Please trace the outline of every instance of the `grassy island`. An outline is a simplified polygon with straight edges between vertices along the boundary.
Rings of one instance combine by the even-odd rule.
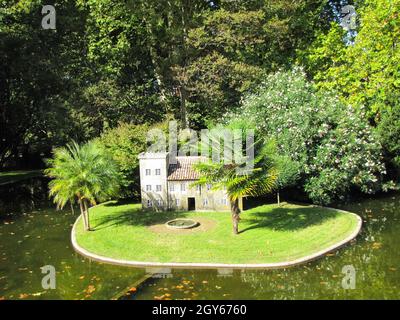
[[[356,232],[359,227],[359,217],[347,212],[318,207],[287,204],[281,206],[273,205],[264,205],[242,212],[239,236],[231,233],[231,216],[229,212],[156,212],[142,211],[140,204],[119,204],[115,202],[109,202],[91,209],[93,231],[87,232],[83,231],[81,218],[77,223],[75,231],[78,245],[90,252],[98,255],[115,259],[137,261],[174,263],[213,263],[236,264],[255,264],[288,262],[303,258],[324,250],[344,240]],[[164,223],[175,218],[189,218],[197,221],[201,224],[196,228],[180,230],[172,230],[165,227]]]

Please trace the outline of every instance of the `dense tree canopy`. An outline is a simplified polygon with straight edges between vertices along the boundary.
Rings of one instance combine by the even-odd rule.
[[[272,112],[269,118],[277,116],[277,123],[261,120],[257,124],[267,134],[280,129],[279,121],[292,121],[304,130],[304,136],[289,137],[275,131],[278,145],[287,147],[285,155],[295,162],[292,167],[302,167],[305,173],[297,184],[307,181],[309,196],[326,201],[339,197],[353,185],[371,190],[372,175],[381,181],[376,172],[382,172],[381,159],[382,153],[390,178],[397,178],[399,171],[398,122],[399,98],[399,0],[361,0],[357,1],[327,0],[257,0],[243,1],[221,0],[173,0],[169,1],[147,0],[64,0],[56,2],[56,30],[46,30],[41,27],[43,3],[37,0],[5,1],[0,2],[0,168],[37,167],[43,165],[42,159],[50,155],[52,148],[62,146],[72,140],[82,143],[99,137],[111,149],[110,141],[115,141],[117,158],[123,154],[124,142],[138,133],[138,142],[143,136],[143,130],[172,117],[178,120],[181,128],[200,129],[220,123],[223,115],[240,110],[244,98],[261,94],[264,99],[271,88],[264,87],[266,79],[279,70],[291,70],[297,63],[305,67],[308,84],[302,75],[290,84],[298,94],[285,95],[294,103],[319,109],[313,117],[303,116],[306,109],[290,108],[290,120],[278,112]],[[355,144],[346,140],[349,136],[366,141],[365,150],[376,168],[361,178],[354,172],[349,175],[334,174],[336,184],[331,191],[321,194],[314,186],[327,190],[323,177],[328,181],[331,177],[325,170],[334,165],[342,171],[340,164],[318,165],[318,161],[336,154],[359,152]],[[333,149],[325,149],[312,123],[331,125],[330,138],[343,142],[344,152],[335,144]],[[345,4],[354,4],[357,15],[356,30],[346,31],[339,25],[343,20],[341,10]],[[308,141],[319,148],[313,150],[314,161],[302,143]],[[131,180],[133,171],[120,167],[128,175]],[[330,96],[333,89],[341,102]],[[347,119],[354,117],[355,124],[353,128]],[[310,92],[312,85],[321,92]],[[319,107],[326,102],[328,108]],[[139,144],[132,149],[139,151]],[[360,163],[361,172],[366,168]]]
[[[56,3],[56,30],[41,29],[42,3],[36,0],[12,1],[6,0],[0,4],[0,55],[1,59],[0,82],[1,122],[0,165],[17,165],[17,159],[25,159],[29,154],[48,155],[52,147],[62,145],[71,139],[82,141],[98,136],[107,128],[114,128],[121,122],[138,124],[159,122],[169,113],[181,120],[182,125],[200,128],[208,121],[215,121],[228,109],[235,108],[244,92],[255,87],[262,72],[292,63],[297,48],[305,48],[313,36],[313,30],[324,28],[319,17],[326,7],[326,1],[304,1],[298,4],[291,1],[265,1],[257,0],[244,2],[187,0],[159,1],[153,0],[124,1],[108,0],[64,0]]]
[[[346,102],[356,106],[366,106],[370,116],[379,123],[381,111],[392,108],[399,108],[400,68],[400,50],[399,46],[400,26],[400,1],[396,0],[391,1],[371,0],[366,0],[357,10],[359,21],[356,35],[353,39],[349,39],[345,31],[336,23],[332,23],[331,27],[327,33],[320,32],[316,40],[306,51],[305,59],[308,70],[315,80],[317,87],[324,89],[334,89],[338,91]]]

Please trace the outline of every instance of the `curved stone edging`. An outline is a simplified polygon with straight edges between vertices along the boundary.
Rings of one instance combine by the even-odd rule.
[[[95,254],[81,247],[76,241],[75,230],[78,222],[81,216],[78,217],[73,226],[71,233],[71,242],[75,251],[84,256],[93,260],[104,263],[118,265],[134,267],[140,267],[185,268],[195,268],[212,269],[219,268],[242,269],[272,269],[290,267],[305,263],[319,258],[332,251],[340,248],[355,238],[360,232],[362,225],[362,221],[361,217],[354,213],[343,210],[327,207],[323,207],[315,205],[311,205],[314,207],[319,207],[340,212],[343,212],[354,215],[358,221],[356,230],[343,240],[325,249],[308,256],[294,260],[275,263],[247,264],[235,264],[213,263],[180,263],[168,262],[164,263],[160,262],[149,262],[115,259]]]

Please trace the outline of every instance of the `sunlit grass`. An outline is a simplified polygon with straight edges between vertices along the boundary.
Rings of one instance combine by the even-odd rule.
[[[91,223],[94,231],[87,232],[83,231],[82,220],[77,224],[77,240],[79,244],[91,252],[108,257],[139,261],[164,262],[252,263],[264,263],[288,261],[297,259],[325,249],[349,236],[357,226],[357,218],[352,214],[330,210],[325,208],[312,207],[287,204],[281,207],[274,205],[266,205],[245,211],[241,214],[242,218],[239,225],[240,235],[233,235],[230,212],[143,212],[139,204],[126,204],[108,203],[91,209]],[[206,219],[215,221],[214,225],[207,231],[177,232],[155,232],[149,227],[156,224],[160,224],[177,217]]]

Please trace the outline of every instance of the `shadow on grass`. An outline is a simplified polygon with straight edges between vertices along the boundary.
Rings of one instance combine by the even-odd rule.
[[[178,218],[183,218],[187,216],[187,212],[161,211],[163,212],[151,211],[146,211],[139,208],[130,209],[112,212],[97,219],[93,229],[95,230],[99,230],[115,226],[125,225],[140,226],[149,226],[164,223],[170,220]],[[117,207],[125,204],[129,204],[129,202],[119,202],[115,203],[109,203],[104,205],[104,207]]]
[[[263,212],[261,207],[251,210],[251,216],[242,220],[249,225],[240,231],[240,233],[259,228],[266,228],[279,231],[293,231],[306,228],[314,225],[318,225],[328,220],[335,218],[339,213],[333,210],[323,209],[314,207],[296,208],[287,207],[283,206],[284,207],[275,208],[269,212]]]

